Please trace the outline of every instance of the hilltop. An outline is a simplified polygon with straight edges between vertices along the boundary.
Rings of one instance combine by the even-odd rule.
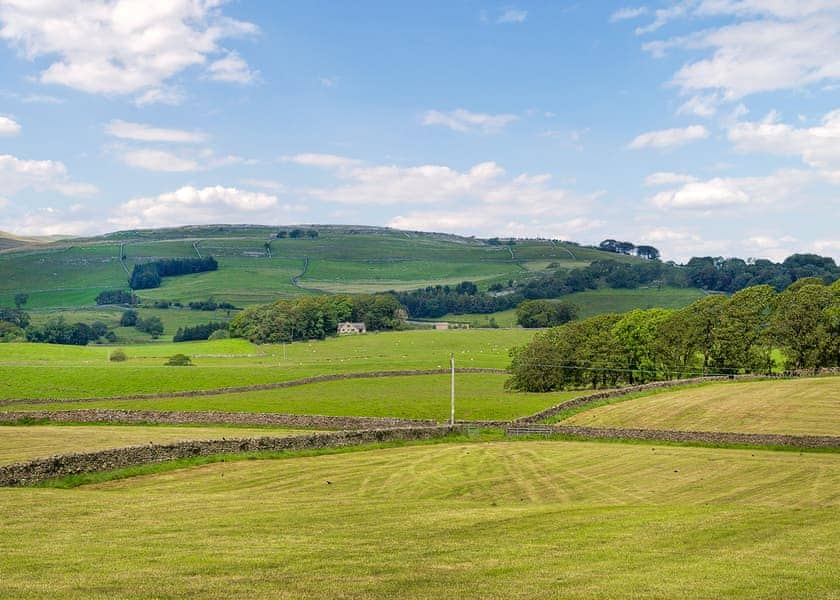
[[[140,298],[149,301],[165,299],[184,303],[212,298],[239,306],[314,293],[361,292],[413,289],[435,284],[454,284],[468,279],[484,289],[496,282],[520,281],[554,269],[583,267],[600,258],[627,261],[643,260],[555,240],[486,240],[449,234],[406,231],[370,226],[308,225],[273,227],[258,225],[211,225],[120,231],[99,236],[59,239],[0,236],[0,304],[9,304],[14,293],[29,293],[28,308],[90,307],[99,291],[126,288],[128,275],[135,265],[157,259],[214,256],[219,262],[219,271],[166,279],[160,288],[141,291]],[[318,231],[317,238],[277,238],[279,232],[289,233],[295,229]]]

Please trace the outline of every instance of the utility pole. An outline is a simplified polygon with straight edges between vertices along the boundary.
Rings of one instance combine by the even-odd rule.
[[[451,368],[451,408],[450,425],[454,426],[455,422],[455,359],[453,354],[450,358]]]

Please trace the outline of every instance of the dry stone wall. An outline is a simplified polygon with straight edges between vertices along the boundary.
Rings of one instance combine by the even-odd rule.
[[[722,432],[708,432],[644,429],[621,429],[555,425],[550,427],[553,433],[588,439],[614,439],[697,443],[708,444],[760,446],[772,446],[819,449],[840,449],[840,436],[811,436]]]
[[[60,423],[109,423],[132,424],[169,424],[173,425],[194,424],[217,424],[247,426],[284,426],[317,429],[353,430],[401,427],[421,427],[438,426],[438,421],[391,418],[260,413],[209,411],[161,411],[139,410],[97,409],[79,409],[58,411],[12,411],[0,412],[0,423],[23,423],[35,421],[46,421]]]
[[[275,451],[293,451],[311,449],[344,447],[378,442],[422,440],[443,437],[451,434],[464,432],[464,427],[451,427],[397,428],[339,432],[286,437],[241,438],[179,442],[167,444],[153,444],[92,452],[62,455],[7,465],[0,467],[0,486],[15,486],[32,485],[54,478],[78,474],[111,470],[194,457],[224,454]]]

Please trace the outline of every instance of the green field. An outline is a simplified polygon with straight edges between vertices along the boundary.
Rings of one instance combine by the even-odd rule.
[[[17,597],[361,597],[722,598],[836,598],[838,594],[838,540],[840,536],[840,463],[835,455],[618,444],[545,441],[535,442],[424,445],[278,460],[227,462],[71,489],[0,489],[5,522],[0,532],[0,597]]]
[[[252,427],[163,426],[93,425],[30,425],[20,426],[0,425],[0,464],[10,463],[55,455],[153,443],[165,443],[178,441],[244,437],[299,435],[310,432],[304,430],[284,428]]]
[[[560,297],[557,301],[569,302],[578,306],[580,319],[606,313],[622,313],[637,309],[645,309],[657,307],[672,309],[682,308],[704,296],[703,292],[695,288],[644,287],[635,289],[602,289],[573,293]],[[488,327],[491,316],[495,320],[497,325],[504,328],[517,326],[515,308],[490,314],[449,314],[436,320],[467,323],[472,327]]]
[[[145,400],[113,400],[79,403],[16,405],[1,408],[20,410],[57,410],[79,408],[111,408],[131,410],[258,412],[352,416],[390,417],[446,421],[450,414],[450,378],[444,375],[389,377],[315,383],[293,388],[221,395]],[[508,392],[503,388],[507,375],[457,374],[456,379],[456,418],[462,420],[507,420],[535,413],[581,394],[578,390],[543,394]]]
[[[563,420],[563,424],[600,427],[740,432],[840,436],[840,376],[776,381],[741,382],[704,385],[681,390],[644,395],[579,412]]]
[[[581,267],[600,257],[625,261],[642,260],[546,240],[519,240],[514,247],[489,245],[481,240],[450,235],[407,232],[371,227],[316,226],[320,234],[317,239],[275,239],[277,228],[258,226],[210,226],[116,233],[94,238],[19,245],[0,252],[0,305],[11,305],[15,292],[29,293],[28,308],[49,308],[91,306],[100,290],[126,288],[127,273],[135,264],[162,258],[216,256],[220,266],[217,272],[166,278],[160,288],[140,291],[139,296],[147,300],[164,299],[183,302],[213,298],[240,306],[321,291],[337,292],[380,291],[416,288],[471,279],[484,287],[496,281],[521,278],[544,269]],[[125,258],[124,265],[120,260],[121,251]]]

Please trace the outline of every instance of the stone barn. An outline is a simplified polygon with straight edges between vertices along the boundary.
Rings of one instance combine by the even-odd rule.
[[[366,328],[365,323],[361,322],[339,322],[337,330],[339,335],[351,335],[366,334]]]

